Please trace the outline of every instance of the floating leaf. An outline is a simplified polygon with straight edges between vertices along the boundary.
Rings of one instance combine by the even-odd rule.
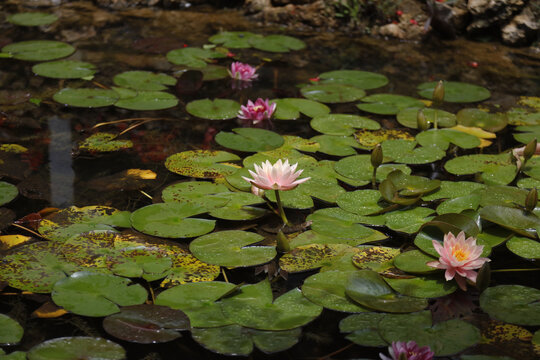
[[[475,136],[460,131],[449,129],[431,129],[420,133],[416,137],[416,141],[422,146],[426,147],[433,146],[446,151],[451,143],[463,149],[469,149],[481,146],[481,140]]]
[[[187,47],[185,48],[177,49],[169,51],[166,55],[168,61],[176,65],[183,65],[189,67],[198,69],[206,67],[207,63],[211,61],[211,59],[222,58],[226,57],[226,54],[212,50],[192,47]]]
[[[540,112],[527,110],[528,109],[514,107],[507,111],[506,116],[507,114],[508,123],[511,125],[540,125]]]
[[[451,127],[455,126],[457,120],[455,115],[451,113],[442,110],[429,108],[423,108],[414,107],[402,109],[397,115],[397,120],[400,124],[409,128],[417,129],[417,122],[418,111],[421,110],[423,111],[426,121],[430,124],[434,124],[436,118],[437,120],[438,127]]]
[[[336,172],[346,177],[363,181],[356,186],[359,186],[365,185],[371,182],[373,170],[370,159],[370,155],[354,155],[340,160],[334,164],[334,168]],[[388,174],[395,170],[401,170],[403,173],[410,174],[411,170],[408,166],[401,164],[383,164],[377,168],[376,177],[377,182],[381,182],[386,178]]]
[[[426,223],[432,219],[433,210],[425,207],[416,207],[412,209],[395,211],[385,214],[385,225],[392,230],[411,234],[419,231],[422,225]]]
[[[444,168],[449,172],[455,175],[463,175],[481,173],[481,177],[485,184],[490,185],[505,185],[511,182],[516,177],[516,167],[512,162],[511,154],[506,153],[496,155],[488,154],[478,154],[461,156],[450,160],[445,163]]]
[[[161,196],[164,202],[170,202],[189,203],[193,205],[203,207],[209,210],[226,205],[230,200],[222,194],[230,191],[228,189],[224,184],[217,184],[205,181],[187,181],[170,185],[164,189]]]
[[[504,206],[491,205],[485,207],[480,210],[481,219],[490,221],[524,236],[531,237],[536,237],[538,233],[536,229],[540,229],[540,218],[533,214],[517,208],[511,208]]]
[[[306,221],[312,221],[311,227],[314,232],[325,235],[343,239],[356,239],[369,238],[375,230],[369,228],[359,224],[363,219],[362,217],[345,211],[339,208],[327,208],[318,210],[307,217]]]
[[[436,260],[434,258],[418,250],[410,250],[402,253],[395,257],[394,261],[394,265],[399,269],[406,272],[423,274],[437,271],[438,270],[425,264],[428,262]]]
[[[329,135],[341,135],[346,136],[354,134],[355,129],[359,129],[378,130],[381,125],[377,122],[368,118],[355,115],[341,114],[328,114],[330,115],[315,116],[310,123],[311,127],[317,131]]]
[[[355,70],[336,70],[334,71],[326,72],[319,75],[322,83],[351,85],[357,88],[367,90],[382,87],[388,83],[387,77],[381,74],[370,72]]]
[[[338,259],[352,253],[353,254],[359,251],[358,249],[344,244],[339,243],[335,244],[311,244],[298,246],[289,252],[285,254],[280,258],[279,263],[281,269],[289,273],[293,273],[307,271],[319,268],[325,266],[329,266]]]
[[[342,320],[339,325],[341,333],[345,333],[349,332],[352,333],[346,336],[347,339],[361,346],[370,346],[381,347],[387,344],[385,340],[378,334],[378,324],[383,317],[388,316],[393,316],[383,313],[370,312],[368,313],[364,313],[352,315]]]
[[[37,26],[48,25],[53,23],[58,20],[58,17],[54,14],[39,12],[24,12],[15,14],[6,17],[7,21],[13,24],[21,26]]]
[[[337,156],[346,156],[353,155],[357,153],[355,149],[360,147],[353,137],[349,136],[318,135],[311,138],[310,140],[318,143],[319,147],[318,151],[327,154]]]
[[[384,140],[395,139],[414,140],[414,136],[404,130],[388,129],[375,130],[377,131],[359,130],[355,132],[355,138],[360,145],[364,149],[369,150],[373,148],[378,144],[383,142]]]
[[[465,126],[472,127],[478,127],[490,132],[497,132],[505,128],[507,124],[507,119],[505,115],[500,113],[494,114],[478,109],[474,108],[466,108],[460,110],[456,115],[458,124]]]
[[[249,206],[251,205],[260,204],[264,202],[262,198],[251,193],[237,192],[229,192],[221,194],[221,196],[229,201],[224,206],[211,210],[209,214],[213,217],[226,220],[251,220],[259,218],[269,213],[266,209],[257,207]]]
[[[87,138],[79,144],[79,149],[83,151],[94,152],[107,152],[123,150],[128,149],[133,147],[133,142],[130,140],[115,140],[117,135],[109,133],[96,133]]]
[[[139,110],[141,111],[158,110],[166,109],[174,107],[178,104],[178,99],[173,95],[169,93],[160,91],[138,91],[135,96],[129,97],[121,97],[114,105],[117,107],[130,110]],[[114,91],[118,91],[117,87]]]
[[[468,103],[473,102],[478,102],[487,99],[491,96],[490,92],[485,88],[472,84],[460,82],[444,81],[444,101],[447,102]],[[432,99],[433,92],[439,81],[434,81],[432,82],[422,83],[417,88],[420,95],[428,99]]]
[[[219,33],[210,37],[209,41],[215,44],[220,44],[227,48],[250,48],[251,46],[249,40],[254,37],[259,36],[249,31],[223,31]]]
[[[380,246],[374,246],[369,248],[361,250],[351,258],[353,263],[357,268],[364,270],[371,270],[381,274],[389,271],[393,266],[393,259],[400,254],[400,250],[398,249]]]
[[[440,182],[440,187],[431,193],[422,196],[422,201],[430,201],[442,199],[452,199],[466,196],[471,194],[476,190],[485,188],[485,185],[473,182],[463,181],[444,181],[444,180]]]
[[[282,53],[284,52],[288,52],[291,50],[300,50],[304,49],[306,45],[303,41],[293,37],[284,35],[270,35],[265,37],[253,36],[249,38],[249,42],[251,46],[259,50]]]
[[[540,137],[540,125],[530,125],[526,126],[517,126],[514,130],[518,133],[514,133],[513,136],[515,139],[523,144],[527,144],[531,141]]]
[[[97,68],[93,64],[85,62],[70,60],[57,60],[59,61],[54,61],[37,64],[32,67],[32,71],[37,75],[50,78],[63,79],[78,79],[88,77],[93,75],[97,72]]]
[[[343,244],[351,246],[357,246],[369,242],[373,242],[383,240],[388,237],[382,233],[378,231],[374,230],[373,234],[366,238],[350,239],[342,239],[327,235],[320,234],[311,230],[307,231],[303,232],[291,239],[290,240],[290,245],[292,249],[298,247],[305,245],[316,244],[326,245],[333,244]]]
[[[69,44],[61,42],[48,40],[33,40],[29,41],[25,41],[8,44],[2,48],[2,53],[9,53],[16,59],[30,61],[45,61],[63,58],[68,56],[75,52],[75,48]]]
[[[168,157],[165,162],[165,166],[168,170],[181,175],[198,178],[217,178],[231,175],[237,171],[238,167],[226,162],[241,160],[237,155],[223,151],[196,150],[194,151],[186,151],[174,154]]]
[[[53,95],[53,99],[57,102],[66,105],[77,107],[93,108],[113,105],[119,98],[118,94],[113,90],[82,88],[74,89],[68,88],[64,88]]]
[[[0,344],[7,345],[11,344],[12,345],[18,343],[22,338],[24,330],[20,324],[9,316],[0,313]]]
[[[337,205],[344,210],[359,215],[368,215],[376,213],[390,205],[384,201],[379,191],[366,189],[367,190],[358,190],[340,195],[337,200]]]
[[[113,79],[114,84],[120,87],[148,91],[158,91],[167,89],[167,85],[175,85],[177,80],[173,77],[162,73],[155,73],[147,71],[127,71],[122,73],[115,75]]]
[[[313,85],[304,86],[301,90],[302,95],[308,99],[325,103],[343,103],[355,101],[365,96],[365,91],[354,86],[339,84],[329,84]]]
[[[361,110],[372,113],[384,115],[395,115],[403,109],[411,107],[422,108],[425,106],[423,102],[412,97],[392,94],[375,94],[362,98],[363,103],[355,105]]]
[[[236,118],[240,109],[240,104],[234,100],[224,99],[216,99],[212,100],[208,99],[203,99],[201,100],[194,100],[187,104],[186,111],[192,115],[205,119],[214,120],[223,120]]]
[[[506,244],[507,248],[515,254],[524,258],[529,259],[536,259],[534,260],[540,259],[540,244],[538,241],[522,237],[513,236]]]
[[[126,351],[119,345],[111,341],[102,338],[82,337],[62,337],[48,340],[35,346],[28,351],[27,356],[29,360],[76,360],[80,359],[97,360],[121,360],[126,358]]]
[[[417,143],[413,141],[397,139],[398,140],[386,140],[381,143],[384,156],[398,163],[413,164],[424,164],[431,163],[444,158],[446,154],[445,151],[435,147],[416,147]]]
[[[485,290],[480,297],[480,307],[492,317],[508,323],[531,326],[536,326],[540,325],[540,290],[519,285],[498,285],[500,286],[491,287]]]
[[[69,277],[59,281],[54,285],[52,296],[53,301],[67,310],[79,315],[96,317],[105,316],[119,312],[119,306],[125,306],[142,304],[147,298],[147,292],[140,284],[128,285],[131,280],[112,275],[87,272],[76,272]]]
[[[455,282],[449,282],[436,275],[429,276],[406,278],[385,278],[385,280],[393,289],[401,294],[418,298],[436,298],[445,296],[454,292],[457,290],[457,286]]]
[[[277,133],[268,130],[255,128],[237,128],[232,129],[233,133],[221,131],[215,137],[215,141],[219,144],[230,149],[247,152],[255,152],[266,151],[278,148],[283,145],[284,139]]]
[[[280,120],[294,120],[299,118],[301,113],[312,118],[318,116],[322,116],[327,114],[331,111],[329,107],[321,103],[312,100],[297,98],[283,98],[279,99],[274,99],[269,102],[276,104],[276,110],[274,114],[274,118]]]
[[[18,193],[18,190],[16,186],[6,182],[0,181],[0,206],[8,203],[17,197]]]

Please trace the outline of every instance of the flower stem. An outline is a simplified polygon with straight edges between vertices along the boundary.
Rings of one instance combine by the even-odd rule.
[[[289,225],[289,222],[284,211],[280,197],[279,192],[279,190],[273,190],[275,191],[276,203],[277,201],[279,215],[280,215],[284,223],[284,225]]]
[[[438,129],[438,109],[435,109],[434,116],[434,129]]]
[[[491,273],[498,272],[517,272],[534,271],[540,271],[540,268],[524,268],[522,269],[503,269],[491,270]]]

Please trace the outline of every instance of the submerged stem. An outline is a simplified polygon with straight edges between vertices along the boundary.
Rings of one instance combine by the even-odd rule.
[[[279,215],[280,215],[284,223],[284,225],[289,225],[289,223],[283,208],[279,193],[279,190],[273,190],[275,191],[276,201],[277,202]]]
[[[498,272],[518,272],[535,271],[540,271],[540,268],[526,268],[524,269],[503,269],[491,270],[491,273]]]

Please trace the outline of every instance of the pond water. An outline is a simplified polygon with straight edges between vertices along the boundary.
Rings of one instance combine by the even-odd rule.
[[[25,330],[20,345],[2,347],[7,352],[28,350],[46,340],[66,336],[100,336],[123,345],[129,359],[216,359],[226,357],[204,348],[246,354],[244,338],[260,336],[250,359],[339,359],[376,358],[393,339],[407,340],[411,330],[416,341],[433,346],[438,356],[468,359],[456,353],[508,356],[517,359],[532,359],[540,354],[538,271],[494,272],[480,290],[502,293],[485,297],[482,309],[479,305],[480,291],[470,283],[466,292],[445,281],[441,271],[427,276],[430,270],[403,257],[403,268],[392,263],[400,251],[415,250],[421,259],[436,260],[431,239],[442,241],[443,232],[463,230],[485,245],[493,269],[537,269],[539,218],[525,199],[530,189],[538,186],[540,165],[534,156],[519,173],[507,150],[527,144],[539,132],[538,104],[540,55],[529,49],[509,48],[495,42],[443,41],[430,37],[422,44],[319,31],[296,31],[254,24],[236,11],[203,8],[187,11],[136,9],[113,12],[82,1],[44,10],[60,17],[50,25],[27,27],[4,21],[4,15],[29,11],[15,2],[0,4],[0,47],[29,40],[58,40],[77,48],[68,59],[92,63],[99,71],[87,79],[58,79],[35,75],[32,66],[39,62],[0,57],[0,145],[16,144],[26,148],[22,153],[7,147],[0,149],[0,181],[15,185],[19,196],[0,207],[1,234],[35,236],[20,225],[60,244],[69,238],[60,230],[74,224],[78,214],[62,215],[38,226],[39,220],[54,208],[104,206],[131,212],[162,202],[162,191],[172,184],[188,181],[214,182],[224,189],[188,195],[186,208],[138,211],[139,216],[103,220],[87,221],[81,230],[102,230],[114,225],[130,236],[148,239],[150,235],[173,239],[180,247],[173,256],[186,256],[188,247],[200,260],[223,266],[206,270],[205,279],[236,284],[256,284],[264,290],[242,288],[245,299],[234,300],[239,291],[228,289],[207,302],[218,300],[237,326],[221,333],[203,328],[194,337],[186,330],[181,338],[162,344],[142,345],[116,338],[103,330],[103,315],[91,315],[71,307],[73,299],[63,303],[60,286],[51,302],[51,286],[24,287],[26,281],[9,274],[29,265],[10,265],[25,244],[6,252],[8,238],[3,237],[0,312],[17,320]],[[187,105],[202,99],[230,99],[242,104],[255,99],[302,98],[302,92],[325,81],[324,72],[348,69],[385,75],[388,84],[364,88],[367,95],[385,93],[422,98],[416,89],[422,83],[447,80],[447,96],[470,95],[459,83],[474,84],[491,95],[482,101],[442,103],[438,115],[424,111],[431,124],[437,115],[442,128],[448,116],[468,107],[504,114],[487,118],[457,117],[462,124],[480,127],[494,134],[470,130],[473,139],[441,134],[423,141],[424,153],[404,159],[402,154],[414,151],[407,147],[384,147],[385,163],[398,164],[423,180],[404,177],[390,185],[394,203],[379,193],[355,192],[371,189],[370,146],[358,145],[366,134],[355,130],[368,127],[401,130],[409,123],[409,138],[418,134],[416,116],[397,122],[395,113],[379,114],[358,109],[361,96],[350,101],[325,101],[319,92],[336,92],[340,98],[351,94],[314,88],[308,98],[324,101],[333,114],[356,114],[365,118],[342,121],[323,117],[317,122],[304,115],[287,117],[279,100],[275,119],[261,126],[275,133],[307,139],[289,138],[305,156],[290,147],[272,155],[256,154],[246,166],[286,154],[305,168],[313,187],[289,198],[283,191],[286,210],[294,226],[283,228],[289,241],[304,231],[304,238],[293,244],[310,244],[310,235],[324,250],[311,248],[315,260],[297,250],[288,253],[290,274],[282,270],[288,263],[271,258],[247,266],[219,259],[231,255],[215,249],[205,254],[213,239],[205,237],[197,248],[193,239],[206,233],[242,230],[242,235],[222,235],[232,242],[258,232],[260,240],[231,245],[237,253],[245,245],[261,241],[274,255],[280,218],[271,212],[261,217],[265,201],[240,201],[218,214],[217,206],[193,210],[191,202],[209,206],[216,192],[249,191],[249,184],[234,174],[243,159],[262,150],[246,151],[241,138],[214,142],[215,133],[229,133],[244,124],[231,115],[224,120],[207,120],[185,110]],[[244,88],[227,77],[201,82],[199,70],[172,63],[166,54],[175,49],[204,48],[211,36],[224,31],[248,31],[263,35],[280,34],[302,39],[306,48],[282,52],[206,45],[206,51],[220,53],[220,58],[203,60],[226,67],[234,60],[258,66],[258,78]],[[178,104],[164,110],[128,110],[128,106],[76,107],[52,99],[63,88],[112,89],[115,75],[136,70],[164,73],[175,78],[164,90],[178,98]],[[290,293],[288,323],[305,325],[302,331],[275,324],[267,329],[264,325],[288,312],[282,308],[265,313],[258,302],[270,291],[276,297]],[[99,131],[119,135],[115,140],[132,141],[126,150],[106,151],[84,146],[84,141]],[[29,258],[37,272],[60,271],[60,278],[73,273],[65,265],[77,263],[77,270],[93,268],[74,259],[60,263],[50,259],[58,254],[47,248],[53,255],[49,259]],[[164,289],[185,281],[176,280],[160,288],[161,276],[144,278],[117,273],[132,278],[164,306],[178,301],[166,298]],[[225,170],[201,166],[193,150],[219,150],[234,154],[224,161],[236,163]],[[356,270],[350,259],[353,254],[368,286],[380,286],[378,295],[366,294],[347,282]],[[350,319],[348,327],[341,321],[353,313],[383,314],[414,313],[418,318]],[[32,313],[43,304],[54,307],[54,302],[73,312],[49,319]],[[454,158],[475,154],[504,154],[485,160],[469,159],[452,171],[446,164]],[[193,216],[201,219],[183,228],[184,236],[165,236],[162,231]],[[103,254],[92,250],[88,255],[99,273],[111,273],[110,267],[96,264]],[[521,285],[531,293],[509,294],[500,285]],[[302,288],[317,305],[293,292],[310,277],[311,287]],[[398,302],[388,312],[368,296]],[[249,144],[266,146],[272,134],[264,133]],[[445,330],[432,326],[422,309],[428,309]],[[437,197],[441,180],[458,184]],[[148,262],[156,266],[173,255],[158,254]],[[190,282],[201,274],[191,267],[182,273]],[[179,152],[189,164],[165,163]],[[214,228],[198,233],[195,229],[217,219]],[[281,345],[286,350],[270,355],[258,349],[275,349]],[[368,154],[361,161],[342,162],[356,154]],[[375,253],[362,253],[365,242],[376,247]],[[104,239],[82,239],[106,248]],[[492,304],[503,298],[515,299],[498,307]],[[76,300],[83,303],[97,294],[86,294]],[[165,222],[152,225],[150,219],[168,217]],[[246,300],[250,290],[258,300],[253,304]],[[480,148],[478,137],[494,143]],[[216,171],[217,176],[196,176],[205,171]],[[515,308],[519,319],[503,315]],[[439,214],[438,223],[420,229]],[[291,320],[295,312],[310,321]],[[322,280],[313,277],[321,266],[329,267],[320,272]],[[403,218],[395,209],[412,211]],[[276,340],[276,330],[283,331],[283,340]],[[374,211],[357,210],[369,206],[379,207]],[[241,206],[256,205],[242,214]],[[97,215],[112,216],[110,208]],[[422,285],[405,282],[421,278]],[[55,359],[36,354],[32,359]],[[449,326],[447,320],[465,321]],[[454,143],[446,149],[440,141]],[[515,247],[503,243],[511,238]],[[449,210],[438,210],[444,202]]]

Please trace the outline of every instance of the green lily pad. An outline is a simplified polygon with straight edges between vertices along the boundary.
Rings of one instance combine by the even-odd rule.
[[[540,125],[529,125],[527,126],[518,126],[514,128],[515,133],[513,133],[513,137],[518,141],[523,144],[526,144],[540,137]]]
[[[255,233],[237,230],[215,232],[198,238],[190,242],[190,250],[195,257],[207,263],[221,266],[232,267],[244,267],[258,265],[269,262],[276,256],[276,251],[274,246],[247,246],[260,242],[265,238]]]
[[[398,140],[386,140],[381,143],[384,156],[398,163],[413,164],[425,164],[434,162],[445,157],[446,152],[436,147],[416,147],[417,143],[413,141],[397,139]]]
[[[138,110],[142,111],[159,110],[175,107],[178,103],[178,99],[173,95],[169,93],[160,91],[138,91],[134,97],[122,98],[117,101],[114,105],[117,107],[130,110]]]
[[[46,61],[60,59],[68,56],[75,52],[75,48],[67,43],[48,40],[32,40],[30,41],[25,41],[8,44],[2,48],[2,53],[6,53],[11,54],[13,58],[20,60],[31,61]]]
[[[212,50],[208,49],[204,49],[192,47],[187,47],[185,48],[177,49],[169,51],[166,55],[168,61],[176,65],[183,65],[188,67],[197,69],[206,67],[208,62],[211,62],[213,59],[226,57],[226,54]]]
[[[449,172],[455,175],[463,175],[481,173],[481,179],[488,185],[505,185],[510,183],[516,176],[516,167],[512,161],[511,155],[507,153],[502,153],[497,155],[487,154],[476,154],[457,157],[450,160],[445,163],[444,168]]]
[[[457,286],[455,282],[450,282],[446,281],[439,276],[435,275],[429,276],[407,278],[385,278],[385,280],[391,288],[401,294],[418,298],[438,298],[452,293],[457,290]]]
[[[376,130],[380,129],[380,124],[377,122],[368,118],[355,115],[343,114],[328,114],[330,115],[315,116],[310,123],[311,127],[317,131],[329,135],[339,135],[346,136],[354,134],[355,129],[361,129]]]
[[[119,345],[111,341],[102,338],[84,337],[62,337],[48,340],[35,346],[28,351],[27,356],[29,360],[76,360],[80,359],[95,360],[121,360],[126,358],[126,351]]]
[[[161,197],[164,202],[170,202],[189,203],[193,205],[206,208],[208,210],[224,206],[230,201],[223,193],[229,192],[228,188],[222,184],[217,184],[205,181],[187,181],[170,185],[163,190]]]
[[[457,119],[455,115],[451,113],[437,109],[427,108],[422,109],[417,107],[412,107],[403,109],[397,114],[397,120],[400,124],[409,128],[417,129],[417,119],[418,111],[421,110],[423,111],[425,118],[428,123],[433,125],[436,119],[439,128],[444,127],[452,127],[456,125]]]
[[[327,208],[318,210],[307,217],[306,221],[312,221],[311,227],[314,232],[325,235],[343,239],[357,239],[368,238],[372,235],[374,230],[359,224],[363,220],[360,216],[347,212],[339,208]]]
[[[219,44],[227,48],[250,48],[251,46],[249,40],[254,37],[259,36],[249,31],[222,31],[217,34],[210,37],[209,39],[210,43]]]
[[[395,257],[394,261],[394,265],[399,269],[406,272],[413,273],[421,274],[432,273],[438,270],[425,264],[428,262],[436,260],[434,258],[418,250],[410,250],[402,253]]]
[[[37,26],[48,25],[53,23],[58,20],[58,17],[54,14],[39,12],[21,12],[23,13],[12,14],[14,15],[7,16],[6,20],[11,23],[16,25],[23,26]]]
[[[379,191],[366,189],[367,190],[358,190],[340,195],[337,200],[337,204],[341,209],[359,215],[368,215],[376,213],[387,207],[389,204],[384,201]]]
[[[462,181],[444,181],[444,180],[440,182],[440,187],[431,193],[422,196],[422,201],[430,201],[442,199],[453,199],[470,195],[472,193],[476,190],[482,189],[486,187],[485,185],[478,183],[474,182]]]
[[[310,85],[303,87],[301,90],[302,95],[308,99],[325,103],[344,103],[358,100],[365,96],[365,91],[354,86],[339,84],[333,84]]]
[[[405,174],[399,170],[392,171],[383,182],[391,182],[395,193],[400,196],[407,197],[417,197],[435,190],[440,187],[440,180],[432,180],[424,177]],[[388,201],[392,201],[393,199],[388,197],[380,187],[380,191],[383,197]],[[381,182],[381,187],[383,186]]]
[[[370,159],[370,155],[356,155],[344,158],[335,163],[334,168],[336,172],[346,177],[363,181],[357,186],[365,185],[371,182],[373,170]],[[377,168],[376,177],[376,182],[381,182],[386,178],[388,174],[395,170],[400,170],[406,174],[410,174],[411,170],[407,165],[401,164],[383,164]]]
[[[131,218],[132,226],[137,230],[145,234],[169,238],[183,238],[199,236],[211,232],[215,226],[215,220],[195,218],[191,218],[191,216],[198,215],[207,211],[204,207],[200,207],[189,203],[181,203],[169,202],[149,205],[138,209],[132,213]]]
[[[534,326],[540,325],[540,290],[519,285],[498,285],[500,286],[491,287],[485,290],[480,297],[480,305],[483,310],[488,313],[491,317],[508,323],[521,325]]]
[[[487,220],[527,237],[537,237],[538,233],[536,229],[540,229],[540,218],[533,214],[517,208],[511,208],[504,206],[491,205],[485,207],[480,210],[480,215],[483,220]]]
[[[313,303],[304,297],[298,288],[290,290],[273,301],[272,291],[268,279],[256,284],[242,286],[238,294],[222,300],[222,310],[226,317],[239,325],[260,330],[290,330],[306,324],[320,315],[322,307]]]
[[[251,46],[259,50],[271,52],[276,52],[281,53],[288,52],[292,50],[301,50],[306,47],[305,43],[301,40],[290,36],[282,35],[270,35],[264,37],[254,36],[249,38],[249,42]]]
[[[239,356],[248,356],[253,350],[254,346],[265,353],[272,353],[286,350],[296,344],[299,340],[301,333],[301,328],[282,331],[266,331],[250,329],[237,325],[228,325],[228,326],[213,328],[197,328],[192,330],[192,338],[207,349],[211,351],[226,355]]]
[[[251,193],[237,192],[229,192],[219,195],[228,200],[228,201],[224,206],[214,209],[209,212],[209,215],[216,218],[227,220],[251,220],[259,218],[267,214],[268,210],[264,208],[249,206],[263,203],[264,201],[262,198]]]
[[[37,64],[32,67],[32,71],[37,75],[50,78],[63,79],[78,79],[92,76],[97,72],[97,68],[93,64],[85,62],[70,60],[59,60]]]
[[[393,115],[397,114],[402,110],[410,107],[421,108],[425,106],[423,102],[412,97],[400,95],[388,94],[375,94],[362,98],[363,103],[355,105],[361,110],[372,113],[384,115]]]
[[[360,147],[356,141],[352,136],[345,136],[323,135],[319,135],[311,138],[310,140],[318,143],[319,147],[318,151],[329,155],[338,156],[346,156],[353,155],[357,153],[355,149]]]
[[[479,109],[473,108],[466,108],[460,110],[456,115],[458,124],[469,127],[478,127],[490,132],[497,132],[505,128],[507,124],[507,119],[505,115],[500,113],[494,114]]]
[[[6,182],[0,181],[0,206],[8,203],[17,197],[18,193],[18,189],[16,186]]]
[[[122,308],[119,313],[108,316],[103,321],[103,327],[106,332],[115,337],[122,340],[131,342],[145,344],[170,342],[182,336],[178,331],[191,329],[188,317],[182,312],[165,306],[146,304],[141,305],[127,306]]]
[[[146,301],[148,295],[146,290],[140,284],[128,285],[131,280],[107,274],[100,274],[88,272],[76,272],[69,277],[59,281],[53,286],[52,299],[57,305],[61,306],[67,310],[79,315],[99,317],[105,316],[119,312],[119,306],[125,306],[141,304]]]
[[[208,99],[203,99],[201,100],[194,100],[187,104],[186,111],[192,115],[200,118],[212,120],[223,120],[236,118],[240,109],[240,104],[234,100],[224,99],[216,99],[212,100]]]
[[[431,129],[417,134],[416,141],[422,146],[426,147],[433,146],[446,151],[451,143],[463,149],[471,149],[479,146],[481,143],[479,138],[475,136],[459,131],[451,129]]]
[[[318,244],[310,244],[298,246],[289,252],[285,254],[280,258],[279,263],[281,269],[289,273],[294,273],[307,271],[330,265],[340,258],[352,253],[353,254],[357,253],[359,249],[341,243],[331,244]]]
[[[196,150],[194,151],[186,151],[174,154],[168,157],[165,162],[165,166],[168,170],[181,175],[198,178],[217,178],[231,175],[237,171],[238,167],[227,162],[232,161],[236,161],[241,160],[237,155],[223,151]]]
[[[266,151],[278,148],[283,145],[284,139],[278,134],[272,131],[256,128],[236,128],[231,130],[235,133],[220,131],[215,137],[215,141],[219,144],[227,148],[239,151],[250,152],[255,152]]]
[[[319,74],[320,82],[323,84],[342,84],[354,86],[354,87],[365,90],[378,88],[388,84],[388,78],[381,74],[357,70],[336,70],[334,71],[327,72]]]
[[[114,84],[120,87],[148,91],[158,91],[167,89],[167,86],[175,85],[177,80],[173,77],[163,73],[155,73],[147,71],[127,71],[122,73],[115,75],[113,79]]]
[[[526,198],[528,194],[528,191],[511,186],[488,186],[484,188],[475,192],[481,197],[481,205],[483,206],[496,205],[512,207],[516,207],[516,205],[525,206]]]
[[[540,244],[538,241],[522,237],[513,236],[506,244],[507,248],[515,254],[524,258],[529,259],[536,259],[534,260],[540,259]]]
[[[376,131],[360,130],[356,131],[354,135],[357,141],[363,149],[369,150],[373,149],[376,145],[381,143],[386,140],[395,139],[414,140],[414,136],[411,135],[408,131],[400,129],[381,129]]]
[[[371,270],[379,273],[383,273],[387,272],[393,268],[393,261],[396,256],[400,254],[400,250],[398,249],[380,246],[374,246],[361,250],[351,258],[353,263],[357,268],[364,270]]]
[[[367,313],[355,314],[341,320],[339,326],[341,333],[351,333],[345,337],[356,344],[363,346],[381,347],[387,345],[387,342],[379,335],[378,328],[378,324],[383,317],[388,316],[393,316],[383,313],[369,312]]]
[[[416,207],[412,209],[395,211],[385,214],[385,225],[392,230],[409,234],[418,232],[423,225],[432,219],[433,210],[425,207]]]
[[[311,100],[299,98],[282,98],[280,99],[274,99],[269,102],[276,104],[276,110],[274,114],[274,118],[280,120],[294,120],[299,118],[303,114],[312,118],[318,116],[322,116],[330,113],[330,108],[324,104]]]
[[[390,316],[383,317],[379,323],[379,332],[384,339],[388,342],[399,341],[414,341],[420,346],[429,346],[436,356],[446,356],[458,353],[475,344],[481,340],[481,335],[479,329],[472,325],[462,320],[456,319],[441,322],[432,326],[431,314],[430,310],[416,313]]]
[[[117,253],[118,257],[114,259],[115,264],[113,266],[111,270],[116,275],[127,277],[141,277],[148,281],[154,281],[166,277],[170,272],[172,265],[172,260],[164,251],[160,251],[156,249],[140,247],[138,248],[128,248],[120,250]],[[72,241],[70,240],[63,245],[66,245]]]
[[[210,64],[209,63],[206,67],[198,69],[193,69],[202,72],[203,76],[203,81],[211,81],[224,79],[229,77],[228,69],[226,67],[218,65]]]
[[[475,85],[461,82],[445,81],[444,84],[444,101],[446,102],[467,103],[483,101],[491,96],[490,92],[485,88]],[[433,92],[439,81],[434,81],[432,82],[422,83],[417,88],[420,96],[430,99],[432,98]]]
[[[320,234],[311,230],[303,232],[291,239],[290,240],[290,245],[291,249],[305,245],[316,244],[326,245],[333,244],[343,244],[351,246],[357,246],[365,243],[378,241],[383,240],[388,237],[382,233],[378,231],[374,230],[373,234],[366,238],[350,239],[342,239],[327,235]]]
[[[4,355],[4,352],[1,348],[0,350],[0,360],[27,360],[26,352],[18,351],[11,352],[9,355]]]
[[[187,283],[173,287],[162,292],[156,298],[155,304],[167,306],[173,309],[177,309],[181,310],[188,315],[192,326],[196,328],[202,327],[206,328],[223,326],[233,324],[230,320],[226,319],[221,310],[221,305],[216,301],[235,290],[237,286],[230,283],[214,281],[205,282]]]
[[[347,297],[345,290],[350,276],[354,272],[332,271],[327,271],[310,276],[306,279],[302,287],[302,291],[303,295],[313,302],[326,308],[337,311],[350,312],[365,312],[369,310],[358,305]]]
[[[109,133],[97,133],[90,136],[83,141],[79,144],[79,148],[81,151],[96,152],[109,152],[123,150],[128,149],[133,147],[133,142],[130,140],[115,140],[117,135]]]
[[[74,89],[68,88],[64,88],[53,95],[53,99],[57,102],[66,105],[77,107],[91,108],[108,106],[115,104],[119,98],[118,94],[113,90],[82,88]]]
[[[530,110],[522,108],[514,107],[507,111],[506,116],[507,114],[508,123],[515,126],[522,125],[540,125],[540,113],[536,110]]]
[[[24,331],[21,325],[16,321],[10,317],[4,314],[0,314],[0,344],[16,344],[22,339]]]
[[[356,302],[368,308],[380,311],[395,313],[404,313],[418,311],[426,308],[428,304],[425,299],[415,298],[400,295],[393,292],[380,275],[373,271],[369,270],[362,270],[352,274],[349,278],[349,282],[346,288],[346,294]]]

